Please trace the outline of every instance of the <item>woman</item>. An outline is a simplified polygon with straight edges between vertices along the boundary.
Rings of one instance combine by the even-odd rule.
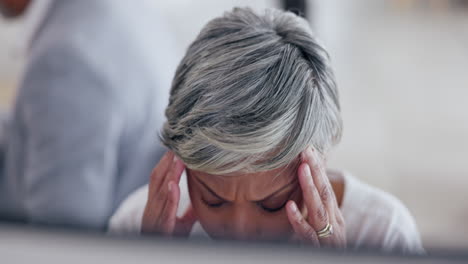
[[[209,22],[191,45],[176,72],[166,113],[167,120],[160,138],[170,150],[154,169],[149,184],[131,195],[121,206],[111,220],[109,226],[111,232],[155,233],[169,235],[189,235],[195,222],[199,223],[198,229],[213,238],[256,239],[279,240],[290,239],[297,240],[319,247],[372,247],[388,251],[397,250],[412,253],[423,252],[418,232],[412,217],[404,205],[394,197],[359,181],[346,172],[326,170],[326,154],[341,139],[342,125],[337,89],[326,51],[316,42],[305,21],[291,13],[271,10],[260,16],[249,9],[237,9]],[[185,201],[189,207],[181,217],[176,216]]]

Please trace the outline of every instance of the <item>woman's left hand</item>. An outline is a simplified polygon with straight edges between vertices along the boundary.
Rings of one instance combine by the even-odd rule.
[[[316,151],[309,147],[301,154],[302,162],[298,170],[298,175],[303,195],[303,199],[307,212],[307,217],[305,218],[294,201],[289,201],[287,205],[287,215],[295,233],[295,238],[303,242],[311,244],[317,247],[324,247],[345,248],[346,244],[345,223],[337,202],[335,195],[323,164]],[[326,232],[328,224],[332,226],[332,232]]]

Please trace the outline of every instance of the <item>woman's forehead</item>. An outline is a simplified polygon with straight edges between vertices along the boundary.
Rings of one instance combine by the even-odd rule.
[[[226,186],[230,182],[243,182],[251,184],[260,185],[265,185],[265,187],[273,186],[282,185],[291,181],[296,175],[297,170],[297,166],[288,165],[283,167],[272,170],[260,172],[248,173],[233,173],[229,175],[221,175],[211,174],[199,171],[191,170],[189,174],[203,180],[204,182],[208,183],[214,187],[219,186]]]

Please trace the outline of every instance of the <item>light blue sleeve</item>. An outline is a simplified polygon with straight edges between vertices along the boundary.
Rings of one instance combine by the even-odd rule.
[[[67,46],[62,47],[57,45],[37,54],[31,61],[26,71],[19,96],[25,136],[24,178],[22,184],[22,202],[28,220],[33,223],[48,224],[104,229],[112,210],[113,193],[115,186],[118,164],[119,141],[123,128],[123,118],[112,88],[99,73],[99,69],[93,67],[80,52]]]

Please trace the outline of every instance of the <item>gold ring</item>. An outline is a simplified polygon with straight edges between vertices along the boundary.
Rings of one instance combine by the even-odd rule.
[[[319,238],[325,238],[331,236],[333,233],[333,227],[330,223],[326,223],[328,224],[321,230],[317,232],[317,234]]]

